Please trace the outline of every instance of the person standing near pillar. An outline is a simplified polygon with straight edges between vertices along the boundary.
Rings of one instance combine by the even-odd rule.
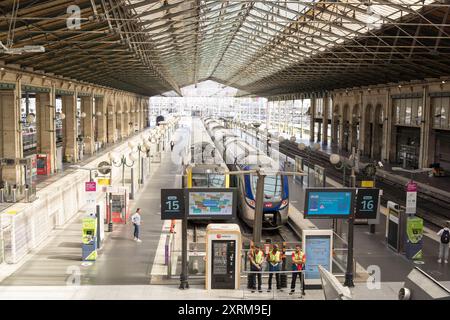
[[[298,275],[300,280],[300,285],[303,286],[303,276],[302,272],[304,268],[304,266],[306,262],[306,256],[302,250],[299,244],[296,245],[296,249],[292,254],[292,271],[294,271],[292,274],[291,288],[290,295],[292,295],[295,291],[296,281]]]
[[[272,273],[269,273],[268,291],[269,293],[272,289],[272,282],[273,274],[272,272],[276,272],[275,276],[276,280],[276,286],[278,290],[282,291],[281,288],[280,273],[279,273],[281,266],[281,254],[279,250],[278,249],[278,245],[274,244],[272,249],[267,256],[269,264],[269,270]]]
[[[258,288],[258,292],[262,292],[261,286],[262,278],[261,272],[262,270],[262,266],[264,259],[264,254],[262,250],[260,248],[257,244],[252,247],[254,248],[249,251],[249,252],[248,256],[250,261],[250,288],[252,290],[252,294],[256,289],[256,278],[257,276]]]

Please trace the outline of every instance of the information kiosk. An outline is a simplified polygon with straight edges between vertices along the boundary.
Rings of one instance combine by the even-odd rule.
[[[240,283],[240,278],[241,250],[242,244],[240,228],[237,224],[211,224],[207,225],[206,238],[206,289],[239,289]]]
[[[304,273],[305,285],[321,285],[321,278],[319,270],[319,266],[322,266],[326,271],[332,272],[332,259],[333,237],[333,230],[321,230],[304,230],[302,234],[302,249],[306,256],[306,261],[304,269]]]

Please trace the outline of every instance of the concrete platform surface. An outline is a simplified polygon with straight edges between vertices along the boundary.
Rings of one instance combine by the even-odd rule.
[[[284,292],[266,293],[252,293],[247,290],[215,290],[205,291],[204,286],[196,285],[191,285],[189,289],[184,290],[180,290],[177,285],[105,285],[86,286],[83,285],[79,286],[0,286],[0,300],[14,300],[18,299],[31,300],[35,299],[48,300],[220,300],[220,299],[231,300],[325,300],[322,290],[307,290],[303,298],[298,292],[291,296],[286,289]],[[386,282],[381,284],[380,288],[369,290],[365,283],[358,283],[351,289],[354,300],[397,300],[398,292],[404,283],[400,282]]]

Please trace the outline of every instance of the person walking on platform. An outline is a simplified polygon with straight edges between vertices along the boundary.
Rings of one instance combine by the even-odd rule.
[[[450,221],[447,221],[444,228],[443,228],[436,234],[441,237],[440,238],[439,255],[438,263],[441,263],[443,258],[444,259],[444,263],[448,263],[449,248],[450,236]]]
[[[296,245],[296,249],[292,254],[292,271],[298,271],[292,273],[291,289],[290,294],[291,296],[295,291],[296,282],[297,276],[298,276],[300,280],[300,284],[303,291],[303,275],[302,271],[304,267],[306,260],[306,256],[302,250],[299,244]]]
[[[141,242],[142,242],[140,238],[139,237],[141,221],[140,208],[137,208],[135,213],[132,215],[131,220],[133,224],[134,228],[134,241]]]
[[[278,249],[278,245],[274,244],[272,249],[267,256],[269,264],[269,271],[275,272],[276,284],[277,289],[281,291],[281,283],[280,274],[277,272],[280,271],[281,263],[281,254],[279,250]],[[272,283],[273,273],[269,273],[268,290],[269,293],[272,289]]]
[[[261,272],[262,270],[262,266],[264,259],[264,254],[262,250],[260,249],[259,245],[254,245],[253,249],[250,250],[248,255],[250,262],[250,271],[252,271],[253,272],[249,274],[250,280],[250,288],[253,294],[254,291],[255,293],[256,287],[256,278],[257,276],[258,288],[258,292],[262,292],[261,286],[262,278]]]
[[[175,144],[173,140],[170,142],[170,147],[172,152]]]

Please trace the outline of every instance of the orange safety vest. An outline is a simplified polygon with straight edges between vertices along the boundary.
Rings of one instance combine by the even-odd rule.
[[[292,263],[297,266],[297,270],[301,270],[304,263],[305,263],[306,257],[305,259],[305,254],[301,250],[298,254],[295,250],[294,253],[292,255],[293,262],[295,260],[299,260],[301,261],[300,265],[294,262]]]

